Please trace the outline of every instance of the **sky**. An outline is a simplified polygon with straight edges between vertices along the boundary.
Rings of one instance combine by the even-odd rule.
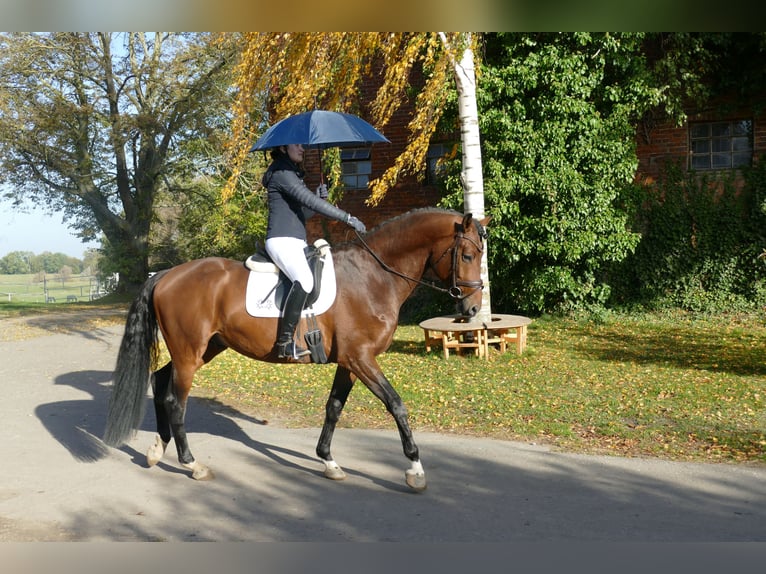
[[[81,259],[87,249],[100,247],[98,243],[83,243],[63,222],[61,215],[48,215],[44,211],[28,209],[28,213],[23,213],[9,203],[0,203],[0,258],[13,251],[28,251],[38,254],[48,251],[54,253],[61,253]]]

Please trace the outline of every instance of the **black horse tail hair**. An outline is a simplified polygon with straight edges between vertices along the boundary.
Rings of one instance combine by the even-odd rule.
[[[126,320],[124,333],[116,362],[112,392],[109,402],[107,420],[103,441],[107,446],[118,447],[123,444],[140,425],[145,414],[146,396],[149,383],[157,358],[158,327],[153,307],[153,291],[157,283],[166,271],[151,276],[143,285],[140,292],[131,305]]]

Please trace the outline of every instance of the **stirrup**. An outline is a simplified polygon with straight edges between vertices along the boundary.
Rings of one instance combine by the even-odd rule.
[[[295,342],[292,340],[284,343],[277,343],[278,358],[290,358],[296,360],[311,353],[309,350],[296,346]]]

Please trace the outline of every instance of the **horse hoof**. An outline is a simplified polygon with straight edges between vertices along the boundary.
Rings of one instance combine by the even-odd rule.
[[[324,476],[329,479],[339,481],[346,479],[346,474],[342,469],[335,461],[331,460],[324,460],[325,466]]]
[[[160,461],[164,454],[166,449],[167,445],[159,436],[155,436],[155,443],[147,449],[146,457],[148,466],[151,467],[155,465]]]
[[[213,471],[209,467],[199,464],[195,469],[192,474],[192,478],[199,481],[204,481],[211,480],[215,478]]]
[[[427,488],[427,485],[424,473],[420,472],[414,472],[408,469],[405,473],[406,482],[409,487],[418,492],[423,491]]]
[[[329,479],[339,481],[345,480],[347,477],[344,471],[339,467],[335,468],[326,468],[324,472],[324,476]]]
[[[192,471],[192,479],[199,481],[205,481],[214,479],[215,475],[211,469],[205,465],[197,462],[188,465],[184,464],[183,466]]]

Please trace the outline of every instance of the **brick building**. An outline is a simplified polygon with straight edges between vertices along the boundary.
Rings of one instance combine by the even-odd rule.
[[[738,106],[727,101],[705,111],[688,113],[688,120],[682,127],[668,121],[658,123],[642,122],[637,129],[637,154],[639,161],[636,179],[650,183],[657,180],[668,161],[687,169],[702,173],[713,173],[718,170],[729,170],[733,168],[753,165],[761,155],[766,154],[766,116],[759,114],[753,106],[744,105]]]
[[[403,176],[396,185],[388,191],[384,199],[373,208],[365,203],[371,195],[366,183],[381,176],[404,150],[409,136],[408,126],[415,103],[409,100],[404,102],[394,114],[387,125],[380,130],[391,142],[356,148],[342,148],[341,157],[345,190],[338,207],[358,217],[370,229],[386,220],[416,208],[434,206],[441,199],[441,192],[438,187],[430,183],[431,179],[425,173],[421,179],[414,175]],[[337,243],[353,237],[353,233],[348,226],[322,217],[314,217],[307,222],[309,241],[322,236],[332,243]],[[305,182],[310,189],[315,189],[319,182],[318,153],[309,149],[304,162],[306,173]],[[362,101],[368,103],[374,100],[383,73],[372,75],[361,87]],[[371,114],[364,107],[357,115],[369,121]],[[433,146],[434,160],[443,151],[438,144]],[[416,73],[412,82],[420,81]]]
[[[636,127],[637,156],[639,161],[636,177],[638,181],[649,183],[657,180],[667,162],[672,162],[686,169],[706,173],[752,165],[758,157],[766,153],[766,116],[751,105],[740,105],[724,100],[704,111],[689,111],[687,123],[679,127],[670,121],[642,121]],[[396,186],[388,191],[385,198],[374,208],[365,204],[370,195],[366,185],[369,180],[379,177],[405,148],[409,133],[407,126],[413,109],[413,102],[405,102],[381,131],[392,143],[353,149],[342,149],[342,160],[346,190],[339,207],[360,218],[369,229],[390,218],[416,208],[436,205],[441,197],[441,190],[431,183],[430,174],[423,174],[422,181],[413,175],[404,176]],[[349,238],[349,227],[317,216],[308,222],[309,238],[324,237],[335,243]],[[308,151],[306,161],[306,184],[313,190],[319,182],[317,153]],[[374,74],[362,87],[363,102],[371,102],[379,85],[377,78]],[[446,151],[443,146],[435,144],[429,161],[433,162]],[[363,109],[359,115],[368,119],[370,115]]]

